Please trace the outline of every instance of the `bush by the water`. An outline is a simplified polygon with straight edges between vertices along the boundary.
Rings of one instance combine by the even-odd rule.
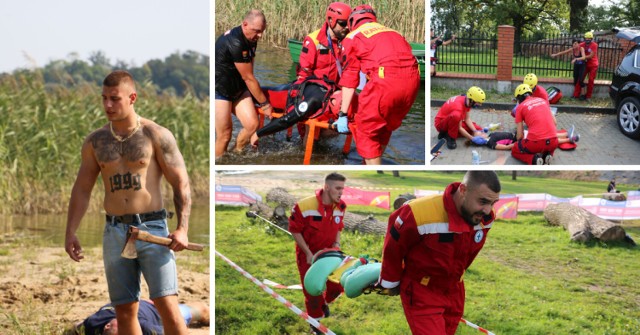
[[[293,1],[245,0],[235,1],[224,0],[215,2],[215,39],[225,31],[241,24],[243,17],[249,9],[260,9],[264,11],[268,23],[268,27],[263,37],[263,41],[267,44],[286,47],[287,39],[296,39],[301,40],[308,34],[320,28],[326,18],[324,16],[328,5],[332,1],[305,0]],[[369,4],[373,7],[377,14],[378,22],[401,33],[410,42],[425,42],[425,2],[408,0],[393,1],[387,0],[372,0],[370,1],[342,1],[353,7],[364,3]]]

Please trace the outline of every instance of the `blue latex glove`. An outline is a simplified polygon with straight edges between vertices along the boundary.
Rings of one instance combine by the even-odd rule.
[[[347,116],[342,116],[338,118],[339,119],[335,122],[337,129],[337,131],[340,133],[348,133],[349,131],[348,124],[348,120]]]
[[[486,144],[488,141],[488,139],[481,136],[475,136],[472,138],[472,142],[477,145],[486,145]]]

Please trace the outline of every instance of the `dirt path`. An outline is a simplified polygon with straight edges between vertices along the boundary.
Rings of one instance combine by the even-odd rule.
[[[108,302],[107,286],[103,268],[101,248],[93,248],[85,250],[85,259],[79,263],[73,262],[62,248],[40,247],[9,247],[0,242],[0,281],[0,334],[60,334],[68,327],[84,319]],[[180,288],[180,301],[200,301],[209,302],[209,265],[205,266],[206,270],[202,273],[183,269],[181,259],[189,259],[188,255],[183,256],[179,253],[177,257]],[[190,329],[190,334],[200,335],[209,334],[209,327],[194,329]],[[144,283],[142,298],[148,298],[148,289]]]
[[[322,187],[326,175],[335,170],[319,171],[284,171],[270,170],[265,172],[259,171],[246,172],[240,171],[236,171],[230,172],[220,171],[215,174],[215,183],[226,185],[240,185],[246,187],[259,194],[265,194],[270,190],[277,187],[281,187],[286,189],[292,194],[302,196],[308,195],[310,190],[314,190]],[[351,187],[370,187],[375,185],[363,179],[349,179],[348,184]]]

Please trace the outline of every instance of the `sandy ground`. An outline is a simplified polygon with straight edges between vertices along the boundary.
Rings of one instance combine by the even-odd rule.
[[[38,247],[30,247],[27,243],[19,247],[9,247],[4,242],[0,242],[0,250],[8,250],[0,254],[0,334],[61,334],[63,330],[87,317],[109,301],[100,248],[85,249],[85,259],[79,263],[72,261],[62,248]],[[202,273],[181,269],[181,256],[179,252],[177,258],[179,273],[180,301],[201,301],[209,303],[209,267],[206,265],[206,273]],[[210,333],[209,327],[190,329],[190,334],[204,335]],[[142,298],[148,298],[148,289],[144,283]]]

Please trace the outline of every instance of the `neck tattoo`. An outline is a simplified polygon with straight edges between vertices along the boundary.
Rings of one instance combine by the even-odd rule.
[[[112,122],[109,123],[110,129],[110,131],[115,140],[119,142],[120,144],[118,152],[119,152],[121,156],[123,153],[123,143],[130,139],[140,128],[141,126],[140,118],[141,117],[137,116],[136,125],[132,131],[125,137],[123,137],[115,133],[113,129]]]

